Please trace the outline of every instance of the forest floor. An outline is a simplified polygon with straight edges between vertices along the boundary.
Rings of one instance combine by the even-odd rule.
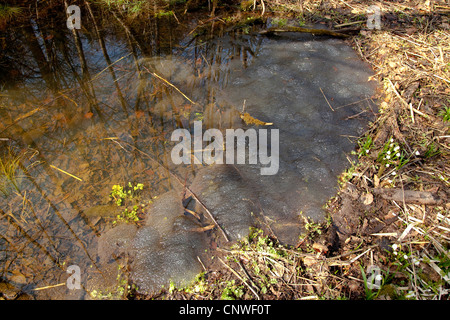
[[[295,247],[281,246],[274,236],[260,230],[254,230],[249,237],[227,249],[218,249],[211,253],[214,257],[194,284],[188,288],[171,287],[154,296],[132,296],[141,299],[396,299],[449,299],[450,279],[450,206],[449,202],[450,168],[449,158],[450,90],[450,40],[449,7],[437,1],[394,1],[372,2],[380,8],[380,29],[368,27],[368,11],[371,1],[309,1],[265,0],[248,9],[258,16],[262,14],[297,19],[303,24],[323,24],[330,30],[353,34],[346,40],[374,70],[374,78],[380,85],[376,98],[379,102],[379,112],[365,134],[357,141],[354,153],[357,159],[339,178],[340,190],[324,207],[328,216],[326,223],[305,222],[306,233]]]

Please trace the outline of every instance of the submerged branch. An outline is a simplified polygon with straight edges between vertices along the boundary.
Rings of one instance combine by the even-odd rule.
[[[263,30],[258,33],[263,34],[269,34],[283,32],[309,33],[315,35],[320,35],[331,36],[341,38],[345,38],[349,37],[349,35],[339,32],[337,32],[325,29],[320,29],[310,28],[300,27],[286,26],[281,28],[279,27],[274,27]]]

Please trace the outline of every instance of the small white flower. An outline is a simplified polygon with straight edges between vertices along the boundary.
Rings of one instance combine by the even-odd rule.
[[[383,280],[383,276],[380,274],[378,274],[375,278],[376,281],[382,281]]]
[[[398,247],[398,245],[397,244],[393,244],[392,247],[393,250],[396,251]]]
[[[394,170],[391,174],[394,176],[397,174]]]
[[[396,156],[399,157],[400,157],[400,153],[397,153]]]
[[[402,257],[406,260],[408,259],[408,256],[406,254]]]
[[[386,154],[389,155],[392,153],[389,151],[387,151]]]
[[[368,149],[364,151],[367,153],[365,154],[369,154],[369,151],[371,150]]]
[[[391,165],[388,163],[387,162],[386,167],[389,167]]]
[[[400,147],[398,146],[397,145],[394,149],[394,151],[398,151]]]
[[[390,159],[390,155],[388,155],[384,158],[386,159]]]
[[[392,139],[391,137],[390,142],[393,143],[394,141],[393,137]]]
[[[421,154],[419,153],[421,152],[417,151],[414,153],[418,156]]]

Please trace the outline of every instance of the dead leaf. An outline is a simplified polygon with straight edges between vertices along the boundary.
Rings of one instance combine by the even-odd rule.
[[[363,201],[364,205],[368,205],[372,204],[373,200],[373,195],[371,193],[368,193],[361,195],[361,200]]]
[[[12,271],[13,275],[12,275],[9,280],[14,283],[19,284],[21,285],[26,284],[27,281],[25,276],[23,274],[16,270],[14,270]]]
[[[311,266],[317,263],[318,262],[317,259],[316,259],[312,257],[307,256],[303,258],[303,262],[305,265],[306,266]]]
[[[377,188],[379,187],[380,180],[378,176],[378,175],[375,174],[373,179],[374,181],[374,187]]]
[[[243,121],[248,125],[249,125],[253,124],[258,126],[261,125],[273,125],[273,123],[270,123],[264,122],[253,117],[248,113],[241,113],[240,111],[240,116]]]
[[[314,243],[312,247],[313,247],[314,250],[320,253],[326,253],[328,250],[327,246],[324,245],[316,242],[317,243]]]
[[[137,119],[141,118],[145,116],[145,112],[140,110],[137,110],[135,113]]]
[[[88,112],[84,114],[84,118],[88,119],[92,118],[93,114],[92,112]]]

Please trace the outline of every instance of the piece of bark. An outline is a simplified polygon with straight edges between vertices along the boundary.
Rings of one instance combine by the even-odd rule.
[[[380,196],[384,199],[388,200],[392,200],[400,202],[420,204],[436,205],[444,203],[447,199],[441,197],[435,193],[424,191],[406,190],[391,188],[374,188],[373,193]]]

